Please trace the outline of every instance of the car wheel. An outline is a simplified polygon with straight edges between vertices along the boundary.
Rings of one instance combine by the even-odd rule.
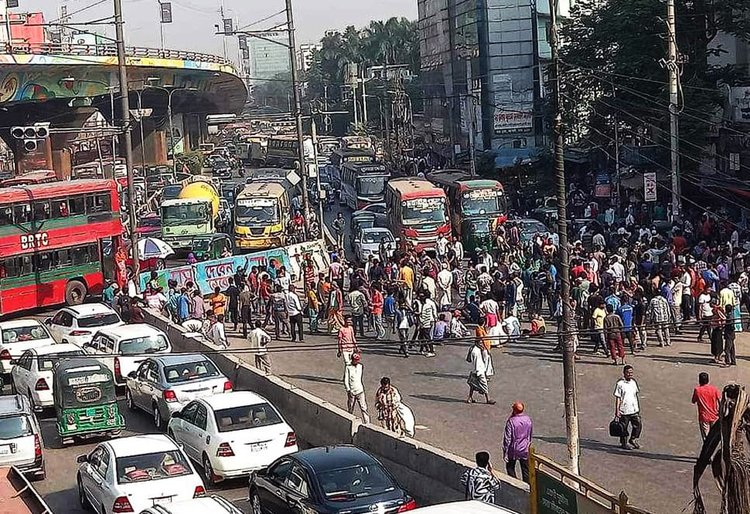
[[[215,486],[217,482],[215,479],[212,466],[208,457],[204,452],[202,460],[202,464],[204,472],[204,476],[207,484],[210,486]]]
[[[87,292],[86,285],[80,281],[76,280],[72,280],[67,283],[65,291],[65,300],[67,305],[81,305],[85,299]]]
[[[163,428],[163,421],[157,405],[153,404],[152,412],[153,414],[153,421],[156,428],[160,430]]]
[[[85,510],[89,510],[90,505],[85,493],[82,483],[80,475],[77,478],[77,486],[80,506]]]
[[[136,410],[136,407],[134,403],[132,395],[129,389],[130,388],[126,388],[126,401],[127,407],[131,410]]]
[[[262,514],[262,509],[259,496],[256,490],[252,494],[251,499],[252,513],[255,514]]]

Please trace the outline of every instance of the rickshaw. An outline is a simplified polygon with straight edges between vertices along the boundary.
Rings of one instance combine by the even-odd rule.
[[[202,261],[213,260],[222,258],[222,254],[227,247],[233,253],[233,241],[231,237],[224,233],[215,233],[193,238],[192,243],[192,252],[198,261]]]
[[[54,367],[53,390],[57,429],[63,445],[71,444],[75,438],[83,438],[106,435],[118,436],[125,427],[124,417],[119,413],[114,378],[108,367],[93,359],[76,357],[62,360]]]
[[[361,212],[351,218],[350,250],[354,251],[356,242],[358,241],[361,236],[361,230],[365,228],[371,228],[375,227],[375,220],[376,218],[374,214],[366,212]]]
[[[492,221],[485,218],[464,218],[461,223],[461,241],[465,249],[486,248],[491,248],[493,245]]]

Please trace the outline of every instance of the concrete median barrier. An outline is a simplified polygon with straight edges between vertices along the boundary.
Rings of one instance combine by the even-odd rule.
[[[460,477],[466,469],[474,466],[473,462],[414,439],[400,437],[375,425],[366,425],[342,409],[272,375],[267,375],[243,361],[253,358],[251,354],[229,354],[199,336],[192,335],[162,316],[146,311],[146,322],[158,327],[168,335],[175,352],[192,352],[209,354],[218,367],[231,379],[238,390],[250,390],[263,396],[275,405],[294,428],[300,441],[312,446],[321,446],[337,444],[353,444],[368,451],[382,461],[406,489],[423,505],[464,499],[464,490],[460,483]],[[503,483],[498,500],[500,505],[523,514],[529,511],[529,491],[527,485],[506,475],[497,474]]]

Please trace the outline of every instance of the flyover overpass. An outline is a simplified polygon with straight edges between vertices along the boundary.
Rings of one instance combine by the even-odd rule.
[[[121,119],[116,48],[113,44],[82,45],[53,43],[15,44],[0,46],[0,135],[15,151],[19,145],[10,137],[10,126],[50,122],[53,136],[35,152],[26,152],[19,148],[15,153],[19,170],[46,168],[70,169],[70,148],[77,135],[74,130],[64,134],[56,133],[56,129],[78,129],[98,109],[110,123]],[[136,122],[131,125],[135,162],[139,164],[145,155],[145,163],[165,163],[167,158],[167,105],[170,90],[174,90],[171,96],[175,129],[184,139],[185,149],[196,147],[200,139],[206,135],[205,115],[239,112],[245,104],[248,89],[230,61],[218,56],[196,52],[133,47],[126,47],[131,110],[138,108],[139,100],[144,109],[153,109],[152,115],[143,121],[143,142],[140,137],[140,128]]]

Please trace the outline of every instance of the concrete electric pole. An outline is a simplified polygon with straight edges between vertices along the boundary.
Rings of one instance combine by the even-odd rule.
[[[577,404],[574,339],[576,335],[570,301],[570,251],[568,240],[565,173],[564,164],[564,147],[561,99],[559,45],[557,19],[558,0],[549,0],[551,17],[550,26],[550,42],[552,62],[550,70],[550,79],[552,87],[552,99],[554,106],[554,121],[553,125],[554,137],[554,162],[557,197],[559,246],[561,287],[560,298],[563,318],[562,329],[564,398],[567,446],[569,459],[569,469],[576,474],[580,472],[579,462],[580,448]]]
[[[133,180],[134,166],[130,120],[130,112],[124,33],[121,0],[114,0],[114,20],[115,24],[121,104],[121,124],[123,132],[125,156],[127,171],[127,179],[129,208],[128,206],[132,265],[136,290],[140,289],[138,276],[139,270],[139,261],[137,245],[137,229],[135,191]]]
[[[682,214],[681,201],[679,138],[679,116],[680,112],[679,103],[679,60],[676,37],[675,0],[667,0],[668,52],[668,59],[666,64],[669,74],[670,105],[669,103],[670,123],[671,173],[672,205],[672,220],[679,220]]]

